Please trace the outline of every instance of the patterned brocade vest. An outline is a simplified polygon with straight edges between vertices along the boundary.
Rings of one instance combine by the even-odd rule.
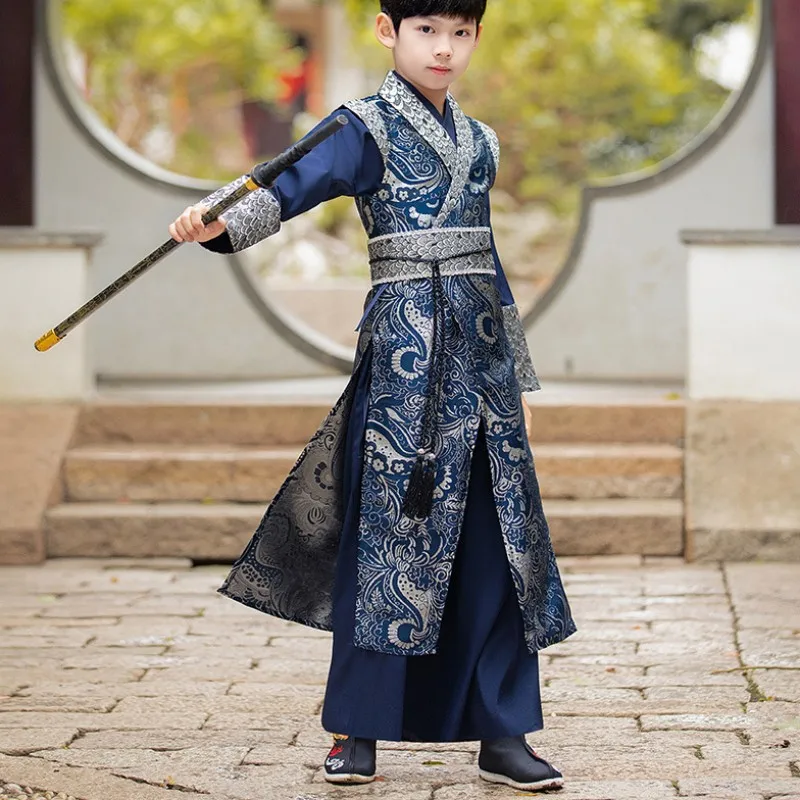
[[[495,133],[484,124],[466,117],[453,99],[449,98],[456,128],[457,146],[452,140],[441,123],[415,98],[411,99],[411,91],[391,72],[378,94],[370,98],[350,102],[345,105],[366,124],[383,155],[386,168],[383,183],[375,193],[357,198],[357,205],[369,239],[440,228],[488,229],[489,223],[486,196],[496,178],[499,149]],[[431,147],[441,160],[431,158]]]

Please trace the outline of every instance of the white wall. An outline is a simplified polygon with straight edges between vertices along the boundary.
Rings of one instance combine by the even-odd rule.
[[[189,244],[174,253],[86,322],[92,371],[111,378],[237,379],[310,376],[331,373],[284,342],[256,313],[234,278],[225,259]],[[36,226],[48,230],[96,229],[105,232],[106,239],[96,252],[90,278],[91,293],[99,291],[168,238],[167,226],[185,207],[203,196],[206,192],[166,187],[137,177],[90,144],[63,109],[51,85],[39,53],[36,66]]]
[[[90,396],[93,388],[86,352],[86,328],[79,326],[49,352],[38,353],[33,343],[84,304],[86,298],[88,250],[78,247],[62,247],[4,246],[0,234],[0,401],[41,400],[80,400]]]
[[[769,228],[774,222],[773,154],[774,150],[773,67],[769,56],[760,75],[754,93],[744,111],[727,134],[691,166],[665,171],[652,181],[618,188],[612,196],[599,197],[590,205],[587,234],[573,272],[562,291],[529,328],[529,342],[537,369],[542,378],[661,380],[682,380],[686,370],[686,254],[678,233],[685,228]]]
[[[688,265],[688,291],[689,333],[687,391],[692,400],[728,399],[762,401],[800,401],[800,236],[795,244],[695,243],[690,245]]]

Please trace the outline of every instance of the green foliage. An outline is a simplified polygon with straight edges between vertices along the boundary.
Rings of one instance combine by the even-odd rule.
[[[691,48],[697,36],[746,13],[751,0],[532,0],[489,0],[482,40],[469,71],[453,90],[468,113],[495,127],[501,140],[503,165],[498,184],[521,201],[545,202],[562,213],[575,207],[578,186],[588,178],[613,175],[645,168],[671,155],[704,128],[723,103],[728,93],[697,73]],[[353,22],[361,26],[365,43],[379,3],[372,0],[346,0]],[[695,6],[702,6],[702,15],[697,15]]]
[[[750,0],[660,0],[656,8],[648,16],[648,24],[654,29],[668,36],[682,45],[686,50],[690,50],[695,44],[698,36],[712,32],[717,26],[737,21],[747,14],[751,5]]]
[[[220,173],[220,167],[212,161],[219,142],[211,142],[210,132],[220,136],[213,123],[215,116],[246,100],[273,101],[279,88],[278,75],[300,63],[299,54],[292,50],[285,35],[261,0],[62,0],[63,32],[86,58],[86,97],[103,121],[128,145],[141,152],[144,140],[154,129],[165,128],[177,137],[175,157],[166,166],[202,177]]]
[[[496,128],[504,148],[499,185],[520,202],[542,202],[563,213],[575,207],[578,186],[588,178],[615,175],[648,167],[677,151],[703,129],[722,105],[727,93],[697,72],[694,56],[699,37],[747,14],[753,0],[489,0],[483,37],[472,67],[454,91],[468,112]],[[167,131],[176,147],[160,161],[173,170],[202,177],[224,178],[246,168],[238,113],[242,100],[274,100],[280,75],[300,62],[271,13],[269,0],[62,0],[65,33],[86,57],[87,99],[104,121],[128,145],[144,153],[153,131]],[[358,63],[378,74],[392,62],[373,38],[372,25],[379,0],[343,0],[357,31]],[[332,212],[326,223],[335,228],[340,216]]]

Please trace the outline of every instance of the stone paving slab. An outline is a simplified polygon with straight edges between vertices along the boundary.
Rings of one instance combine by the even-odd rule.
[[[80,559],[0,570],[0,781],[63,793],[78,800],[157,800],[177,797],[222,800],[325,800],[352,796],[355,791],[325,784],[320,764],[331,741],[319,722],[330,653],[330,635],[259,614],[217,594],[226,567],[194,569],[183,559],[154,562]],[[529,736],[532,744],[566,773],[566,788],[556,795],[562,800],[770,800],[800,800],[800,564],[685,565],[675,558],[564,558],[560,562],[580,630],[571,640],[541,653],[545,730]],[[516,793],[476,779],[477,743],[379,743],[379,782],[358,789],[359,796],[387,800],[461,800],[507,798]]]
[[[32,758],[10,757],[0,754],[0,781],[39,788],[47,788],[54,792],[63,792],[78,800],[154,800],[175,800],[175,793],[166,788],[142,785],[99,770],[72,768],[52,764],[42,759]],[[180,800],[208,800],[208,795],[190,792],[180,794]]]
[[[754,671],[750,674],[766,696],[772,699],[795,703],[800,703],[800,667],[790,670],[770,669]]]
[[[2,753],[8,755],[26,755],[37,750],[46,749],[64,748],[79,736],[79,730],[75,728],[60,729],[56,728],[49,729],[33,728],[29,729],[23,728],[2,731]]]
[[[151,750],[162,751],[181,750],[223,743],[227,746],[236,747],[243,747],[249,750],[261,744],[278,744],[283,748],[288,747],[297,737],[297,733],[293,731],[282,735],[273,730],[249,730],[227,731],[223,738],[216,730],[160,730],[84,732],[70,744],[70,750]],[[331,740],[327,735],[322,746]]]
[[[116,701],[129,696],[142,697],[160,697],[206,695],[214,695],[219,696],[227,694],[232,687],[231,682],[200,681],[196,682],[143,681],[87,683],[46,682],[37,680],[33,685],[21,687],[14,693],[17,698],[73,698],[78,697],[104,700],[110,698]],[[294,691],[295,687],[289,687]]]

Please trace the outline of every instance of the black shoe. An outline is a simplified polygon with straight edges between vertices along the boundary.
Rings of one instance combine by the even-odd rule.
[[[376,776],[376,740],[334,735],[334,745],[327,757],[324,765],[326,782],[339,784],[363,784],[373,782]]]
[[[479,757],[479,776],[488,782],[504,784],[523,791],[536,791],[562,788],[563,784],[563,775],[545,760],[537,756],[527,743],[524,736],[482,741]]]

